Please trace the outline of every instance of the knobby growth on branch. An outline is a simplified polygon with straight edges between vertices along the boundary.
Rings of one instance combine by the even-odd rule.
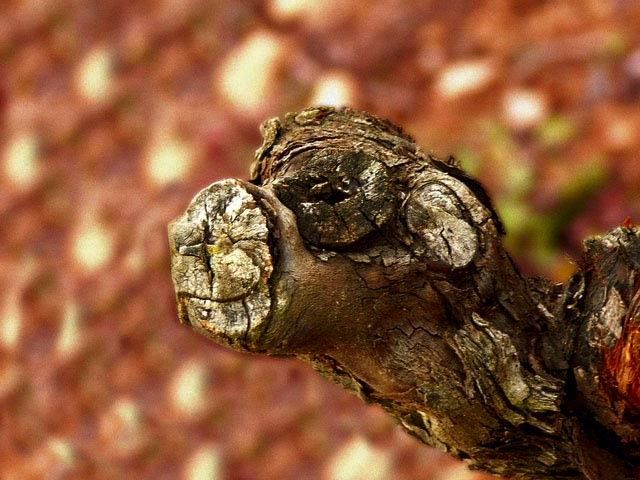
[[[601,237],[587,239],[579,270],[565,285],[523,277],[502,246],[503,226],[482,186],[463,172],[453,159],[442,160],[424,153],[402,129],[366,113],[346,109],[314,108],[263,123],[264,143],[257,153],[250,182],[233,179],[218,181],[198,193],[184,214],[170,225],[172,268],[180,320],[204,335],[240,351],[299,358],[366,401],[379,404],[414,437],[468,461],[472,467],[517,478],[564,479],[636,479],[640,462],[640,283],[640,231],[630,226],[618,228]]]

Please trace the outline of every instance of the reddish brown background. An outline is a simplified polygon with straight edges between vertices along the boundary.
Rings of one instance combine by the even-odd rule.
[[[400,122],[427,149],[441,155],[454,154],[487,185],[508,228],[508,246],[528,273],[542,273],[560,281],[572,273],[582,238],[640,216],[640,2],[631,0],[537,1],[282,0],[246,1],[2,0],[0,12],[0,479],[144,478],[165,479],[480,479],[457,463],[409,438],[376,407],[367,406],[297,362],[252,358],[225,351],[177,324],[167,256],[166,225],[200,188],[223,176],[245,176],[260,139],[257,127],[262,119],[317,103],[349,104]]]

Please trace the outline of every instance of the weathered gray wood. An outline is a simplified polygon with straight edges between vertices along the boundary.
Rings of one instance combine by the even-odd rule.
[[[566,479],[633,479],[638,461],[640,391],[637,276],[640,271],[640,234],[633,226],[621,227],[600,238],[589,239],[580,270],[566,285],[553,285],[542,279],[524,279],[502,246],[503,227],[483,187],[460,169],[452,158],[444,161],[425,154],[400,128],[363,112],[318,107],[263,124],[264,143],[256,155],[251,182],[225,179],[199,192],[186,212],[170,225],[173,276],[181,320],[208,337],[242,351],[298,357],[369,402],[378,403],[418,439],[469,461],[472,467],[517,478]]]

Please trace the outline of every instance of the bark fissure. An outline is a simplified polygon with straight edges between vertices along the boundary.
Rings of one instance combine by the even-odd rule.
[[[501,244],[504,228],[484,188],[460,169],[453,158],[443,161],[422,152],[402,129],[363,112],[316,108],[263,123],[264,145],[257,151],[251,181],[224,180],[204,189],[170,228],[173,276],[181,320],[212,339],[242,351],[301,358],[331,380],[356,393],[361,399],[382,405],[413,437],[468,461],[471,467],[519,478],[601,479],[636,478],[640,461],[640,301],[638,274],[640,270],[640,232],[629,225],[586,241],[580,269],[565,285],[554,285],[543,279],[525,279]]]

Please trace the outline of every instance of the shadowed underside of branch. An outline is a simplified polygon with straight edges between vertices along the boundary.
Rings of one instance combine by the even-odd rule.
[[[251,181],[222,180],[199,192],[183,215],[170,224],[172,271],[181,321],[218,342],[242,351],[299,358],[368,402],[378,403],[414,437],[468,461],[473,468],[520,478],[563,479],[634,479],[640,460],[639,434],[640,392],[640,232],[632,227],[620,227],[601,237],[588,239],[579,270],[565,285],[523,277],[501,244],[504,230],[487,194],[479,183],[465,174],[453,159],[441,160],[426,154],[400,128],[363,112],[316,108],[263,123],[264,143],[256,154]]]

